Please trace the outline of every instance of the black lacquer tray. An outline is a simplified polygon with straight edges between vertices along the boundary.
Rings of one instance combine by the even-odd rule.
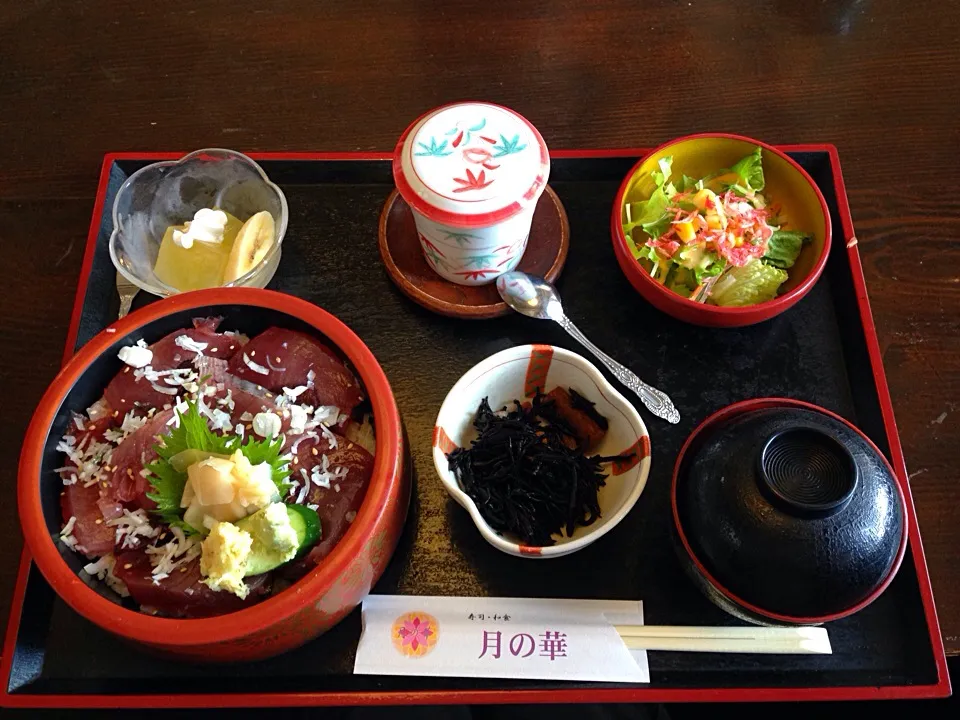
[[[904,563],[888,591],[862,612],[829,625],[834,652],[831,656],[720,655],[650,652],[651,684],[638,686],[530,681],[353,676],[352,665],[360,628],[359,610],[326,635],[291,653],[257,664],[197,666],[157,658],[124,643],[81,618],[57,598],[24,553],[3,652],[0,704],[17,707],[207,707],[414,703],[850,699],[928,697],[949,695],[949,680],[905,468],[873,326],[836,151],[832,146],[784,147],[812,176],[828,200],[834,231],[833,247],[823,278],[797,306],[771,321],[743,329],[706,329],[681,324],[652,308],[634,292],[616,263],[609,235],[610,208],[619,183],[644,150],[554,152],[550,182],[566,207],[571,229],[570,255],[558,284],[568,314],[596,343],[654,385],[667,389],[684,418],[674,427],[649,416],[637,401],[652,436],[652,471],[635,511],[599,542],[569,557],[538,562],[507,556],[485,543],[464,511],[448,498],[432,470],[431,433],[441,401],[460,375],[489,354],[520,343],[549,343],[580,351],[558,326],[517,316],[478,321],[452,319],[433,314],[405,298],[388,279],[377,250],[377,217],[392,188],[389,157],[375,154],[253,154],[289,199],[290,219],[279,270],[269,287],[307,299],[337,315],[368,344],[389,377],[409,435],[417,477],[410,517],[397,552],[375,592],[397,594],[643,599],[648,624],[722,625],[733,621],[705,600],[683,574],[670,546],[669,481],[675,457],[685,437],[705,416],[734,401],[761,396],[791,397],[822,405],[859,425],[890,459],[907,493],[911,539]],[[115,272],[107,251],[113,198],[126,176],[148,163],[182,154],[109,154],[105,160],[67,348],[67,356],[116,318]],[[134,307],[153,300],[141,292]]]

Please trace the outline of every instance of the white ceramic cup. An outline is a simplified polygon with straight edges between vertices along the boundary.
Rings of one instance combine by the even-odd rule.
[[[483,285],[516,268],[526,249],[534,212],[549,177],[549,155],[542,137],[526,119],[509,109],[486,103],[460,103],[435,109],[414,122],[401,137],[394,156],[393,171],[398,190],[413,212],[422,250],[430,267],[446,280],[463,285]]]
[[[514,270],[519,263],[527,247],[534,209],[531,207],[501,223],[485,227],[465,229],[446,226],[432,221],[417,212],[413,212],[422,250],[430,267],[442,277],[458,284],[477,285],[490,283],[502,274]]]

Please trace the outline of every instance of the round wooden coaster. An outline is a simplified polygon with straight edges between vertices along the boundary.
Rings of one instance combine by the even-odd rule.
[[[405,295],[425,308],[446,316],[474,319],[483,319],[501,316],[512,312],[498,294],[495,283],[479,286],[463,286],[448,281],[436,274],[428,265],[420,246],[412,211],[395,189],[386,201],[380,217],[379,230],[379,250],[390,277]],[[565,210],[555,192],[548,186],[540,198],[534,214],[527,248],[517,270],[540,276],[551,282],[555,281],[563,268],[569,248],[569,226]]]

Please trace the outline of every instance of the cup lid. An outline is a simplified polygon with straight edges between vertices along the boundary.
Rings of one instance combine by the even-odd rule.
[[[457,227],[477,227],[495,224],[510,218],[536,202],[546,185],[549,173],[549,154],[544,140],[532,124],[514,111],[494,104],[471,102],[443,106],[431,111],[414,122],[401,136],[393,157],[393,174],[400,194],[414,210],[436,222]]]

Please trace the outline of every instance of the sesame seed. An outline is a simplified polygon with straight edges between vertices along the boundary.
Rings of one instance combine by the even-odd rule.
[[[266,395],[267,398],[271,398],[274,396],[269,392],[267,392]]]
[[[251,351],[250,353],[250,357],[254,357],[255,355],[255,351]]]
[[[124,373],[129,373],[130,367],[128,366],[124,368]]]
[[[348,450],[353,448],[353,443],[349,443],[347,447]]]
[[[95,520],[95,524],[99,525],[103,523],[103,521],[100,517]]]
[[[231,350],[232,350],[236,347],[234,345],[230,345],[228,349]]]
[[[133,473],[132,468],[130,468],[128,467],[126,471],[128,477],[133,477]]]
[[[211,353],[214,353],[218,351],[218,348],[215,346],[211,348]]]
[[[281,362],[281,359],[278,355],[276,358],[276,362],[279,363]]]
[[[181,573],[186,572],[188,568],[186,567],[181,567],[180,570]]]
[[[316,456],[317,455],[319,454],[318,449],[315,447],[313,447],[311,451],[312,451],[312,454]]]
[[[124,569],[131,569],[133,565],[131,564],[133,563],[127,563],[123,565]]]
[[[299,463],[299,459],[298,456],[294,456],[292,462],[293,464],[297,464]]]
[[[115,410],[112,415],[112,417],[116,417],[119,415],[119,411],[117,410]]]
[[[101,483],[102,487],[106,488],[108,487],[108,483],[107,482],[103,482]]]

